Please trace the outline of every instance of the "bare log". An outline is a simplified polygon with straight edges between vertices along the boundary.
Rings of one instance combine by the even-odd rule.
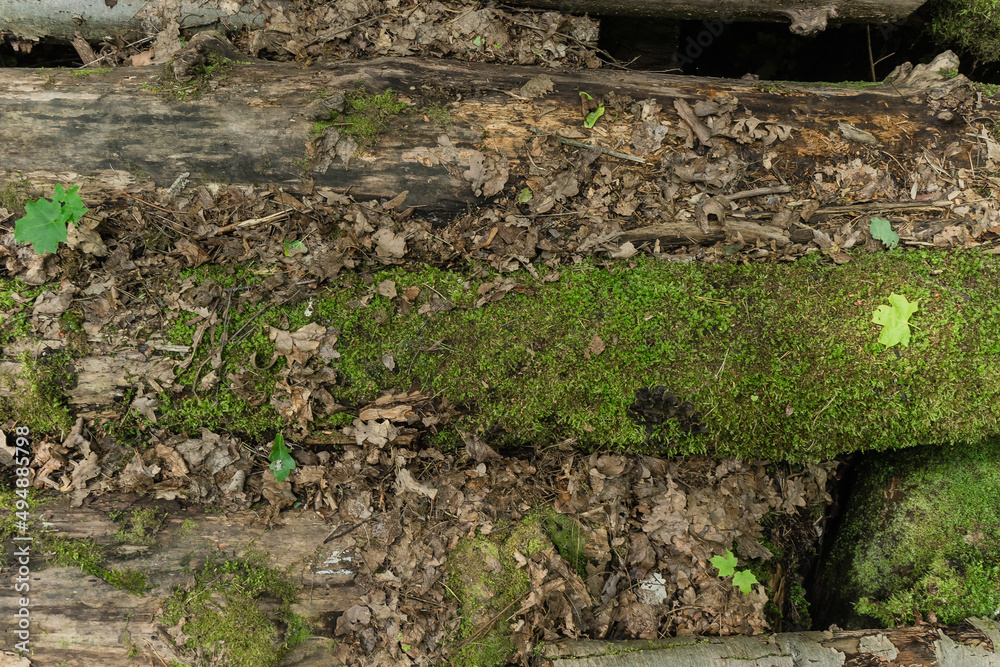
[[[191,584],[193,572],[210,559],[243,556],[250,547],[270,557],[273,568],[291,567],[290,577],[299,590],[299,602],[292,608],[320,629],[330,629],[332,619],[358,602],[363,591],[353,583],[354,574],[350,552],[353,541],[349,534],[324,542],[326,537],[337,534],[338,524],[327,524],[312,511],[288,510],[268,527],[256,512],[210,513],[200,507],[181,508],[177,503],[120,497],[77,508],[68,507],[64,498],[35,513],[45,530],[30,535],[38,546],[44,535],[89,539],[107,551],[107,569],[126,569],[145,573],[152,588],[143,595],[134,595],[117,589],[106,581],[77,567],[45,566],[39,552],[31,552],[29,591],[20,594],[29,598],[31,665],[38,667],[59,665],[74,666],[130,667],[135,664],[185,662],[160,622],[162,615],[161,605],[176,587]],[[122,545],[116,537],[122,527],[110,517],[114,512],[126,516],[137,510],[151,510],[166,516],[149,545]],[[0,613],[10,620],[18,609],[19,595],[0,595]],[[328,641],[315,637],[311,661]],[[289,667],[315,664],[293,660],[282,663]],[[6,649],[14,648],[13,634],[7,630]]]
[[[513,194],[530,168],[529,144],[538,137],[567,136],[608,150],[643,158],[632,141],[635,125],[627,107],[607,116],[591,130],[581,127],[580,90],[600,99],[655,99],[673,132],[692,124],[701,143],[712,141],[696,115],[676,110],[731,96],[757,120],[789,132],[786,138],[766,144],[772,164],[795,165],[786,181],[807,197],[816,166],[829,164],[829,149],[843,158],[876,150],[900,163],[926,149],[958,142],[964,154],[955,161],[980,162],[976,141],[966,136],[966,125],[938,119],[921,99],[926,89],[907,88],[903,82],[865,89],[818,85],[794,85],[610,71],[551,72],[536,68],[408,59],[381,59],[308,69],[277,63],[233,64],[224,77],[180,84],[160,69],[127,68],[75,78],[70,71],[4,69],[0,74],[0,142],[6,147],[0,181],[27,178],[37,184],[84,183],[83,194],[97,197],[149,179],[166,188],[181,178],[245,184],[271,184],[293,190],[328,188],[363,199],[393,197],[406,189],[405,205],[423,207],[426,213],[462,210],[499,193]],[[343,151],[350,121],[333,122],[327,129],[314,124],[319,103],[362,88],[373,93],[392,88],[410,107],[386,119],[385,128],[369,148]],[[612,157],[618,174],[635,171],[643,182],[657,179],[667,148],[656,146],[640,162]],[[957,76],[931,92],[937,98],[960,95],[968,82]],[[863,133],[831,136],[829,128],[864,117]],[[540,74],[548,77],[553,90],[544,95],[521,88]],[[747,145],[747,160],[759,160],[761,145]],[[444,106],[448,119],[425,113],[434,105]],[[448,102],[429,102],[431,91],[445,92]]]
[[[0,0],[0,32],[7,31],[19,38],[34,40],[46,38],[68,41],[72,40],[75,32],[80,32],[84,39],[98,41],[113,35],[127,40],[141,37],[150,32],[154,33],[173,20],[186,29],[218,25],[236,28],[245,26],[262,27],[264,23],[264,14],[258,2],[187,1],[178,3],[148,2],[141,0],[118,0],[112,3],[100,0]],[[274,6],[284,3],[268,3]]]
[[[922,6],[925,0],[851,0],[836,2],[828,0],[799,0],[777,3],[763,0],[618,0],[511,0],[510,4],[551,9],[572,13],[608,16],[635,16],[663,18],[677,20],[711,20],[777,22],[792,21],[792,29],[809,24],[816,30],[825,29],[828,19],[831,23],[852,22],[887,22],[905,18]]]
[[[540,667],[689,667],[693,665],[710,665],[724,667],[752,664],[762,667],[837,667],[845,665],[875,665],[922,667],[960,665],[971,667],[989,667],[997,664],[996,646],[1000,643],[1000,625],[988,619],[971,617],[963,626],[944,628],[926,626],[850,631],[836,630],[817,632],[780,633],[775,635],[715,637],[678,637],[658,640],[609,642],[586,640],[553,642],[544,645],[543,654],[535,663]]]

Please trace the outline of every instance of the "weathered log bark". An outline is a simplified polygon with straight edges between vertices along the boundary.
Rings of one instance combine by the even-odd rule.
[[[6,31],[21,39],[51,38],[69,41],[79,31],[86,40],[99,41],[111,36],[129,39],[143,36],[151,29],[154,33],[172,19],[176,20],[180,28],[187,29],[219,24],[223,25],[259,27],[263,25],[264,17],[258,2],[185,1],[169,7],[167,3],[138,0],[119,0],[112,2],[96,0],[0,0],[0,32]],[[268,3],[274,6],[285,3]]]
[[[821,31],[829,18],[833,22],[879,22],[894,21],[908,16],[922,5],[926,0],[851,0],[836,2],[828,0],[795,0],[777,3],[764,0],[747,1],[743,0],[512,0],[509,4],[554,9],[570,13],[615,16],[643,16],[682,20],[714,19],[744,21],[765,21],[782,22],[792,19],[794,25],[797,21],[822,20],[823,27],[816,26]]]
[[[535,663],[540,667],[689,667],[693,665],[712,665],[716,667],[733,667],[750,664],[761,667],[837,667],[845,665],[875,665],[922,667],[960,665],[964,667],[989,667],[997,664],[996,646],[1000,643],[1000,625],[988,619],[971,618],[962,627],[942,628],[927,626],[874,630],[780,633],[775,635],[718,637],[678,637],[660,640],[608,642],[587,640],[545,643],[542,656]]]
[[[829,128],[866,118],[862,128],[871,134],[846,137],[852,154],[875,148],[899,162],[956,141],[966,155],[954,159],[977,164],[980,158],[964,124],[941,121],[915,97],[917,92],[900,84],[864,89],[818,85],[769,85],[758,82],[605,71],[552,72],[540,69],[428,60],[381,59],[308,69],[277,63],[234,65],[224,78],[178,85],[157,69],[129,68],[77,78],[69,71],[6,69],[0,71],[0,142],[5,148],[0,180],[27,178],[38,185],[83,181],[85,195],[96,197],[148,178],[165,188],[184,173],[193,179],[277,185],[290,189],[333,188],[363,199],[388,198],[409,190],[405,205],[422,207],[426,213],[460,210],[497,192],[513,193],[530,166],[528,151],[533,137],[570,132],[604,148],[634,155],[633,123],[609,115],[590,131],[581,127],[580,90],[600,98],[656,99],[672,128],[684,127],[673,104],[732,96],[756,119],[790,128],[790,137],[765,146],[774,165],[795,165],[785,179],[807,196],[815,166],[829,164]],[[393,88],[412,108],[389,118],[375,147],[355,153],[346,166],[328,141],[311,139],[317,97],[362,87],[372,92]],[[636,172],[644,182],[659,174],[659,149],[640,162],[615,159],[617,173]],[[449,118],[442,126],[424,113],[432,106],[429,93],[443,89],[451,103],[445,103]],[[533,100],[520,87],[543,73],[554,85],[554,91]],[[484,161],[510,173],[488,184],[477,180],[474,166]],[[761,144],[745,146],[747,161],[760,161]],[[961,77],[946,83],[953,92],[963,85]]]
[[[161,604],[177,586],[190,584],[193,572],[208,559],[241,555],[250,547],[271,557],[271,566],[280,569],[292,565],[291,577],[299,591],[299,603],[292,608],[326,632],[337,615],[355,604],[363,591],[354,584],[349,535],[323,543],[328,536],[335,535],[339,525],[326,523],[311,511],[288,510],[267,527],[256,512],[208,513],[201,507],[180,508],[176,503],[161,501],[154,503],[120,495],[112,501],[102,500],[86,507],[70,508],[63,498],[35,513],[46,534],[89,539],[106,548],[108,569],[128,569],[146,573],[152,589],[139,597],[115,588],[105,581],[76,567],[46,567],[39,552],[30,555],[29,591],[0,596],[0,613],[7,619],[15,618],[21,594],[29,599],[31,664],[35,667],[62,665],[69,667],[132,667],[139,650],[139,664],[184,661],[159,623],[162,616]],[[151,546],[119,546],[114,536],[122,527],[108,516],[115,511],[126,515],[138,509],[153,509],[167,515]],[[311,657],[283,662],[287,667],[313,665],[320,645],[327,642],[317,635]],[[17,641],[9,624],[5,632],[5,648],[12,649]]]

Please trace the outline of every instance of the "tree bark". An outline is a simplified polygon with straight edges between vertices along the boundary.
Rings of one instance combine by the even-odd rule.
[[[692,665],[712,665],[716,667],[736,667],[750,664],[760,667],[836,667],[847,665],[876,665],[918,667],[957,665],[965,667],[991,667],[997,664],[996,646],[1000,643],[1000,625],[988,619],[970,618],[963,626],[942,628],[925,626],[872,630],[783,633],[772,635],[716,637],[678,637],[658,640],[609,642],[588,640],[552,642],[544,645],[543,654],[536,662],[537,667],[688,667]]]
[[[70,41],[78,30],[86,40],[99,41],[111,36],[128,40],[141,37],[165,27],[170,20],[175,20],[180,28],[187,29],[215,25],[262,27],[264,23],[264,15],[257,3],[252,1],[228,2],[194,0],[177,3],[175,7],[167,7],[168,3],[137,0],[119,0],[112,2],[95,0],[0,0],[0,31],[6,31],[18,38],[34,40],[45,38]],[[271,5],[286,4],[280,1]]]
[[[158,69],[129,68],[77,77],[71,71],[8,69],[0,70],[0,143],[6,147],[0,180],[27,179],[36,184],[81,183],[84,196],[99,197],[148,179],[165,188],[186,173],[189,179],[245,184],[271,184],[295,191],[322,187],[348,193],[358,199],[391,198],[407,190],[406,204],[429,214],[463,210],[500,192],[512,195],[530,168],[530,145],[535,136],[569,134],[602,148],[636,157],[627,110],[607,114],[592,130],[583,129],[580,91],[599,99],[656,99],[673,133],[685,127],[674,106],[732,95],[755,119],[790,127],[790,137],[767,145],[773,164],[789,165],[786,181],[807,198],[816,166],[830,164],[826,144],[842,158],[873,153],[899,162],[957,141],[960,150],[955,162],[976,164],[982,159],[975,140],[966,136],[966,124],[940,121],[921,101],[923,92],[897,83],[860,90],[819,84],[794,85],[610,71],[553,72],[537,68],[409,59],[381,59],[306,69],[280,63],[235,64],[224,78],[178,85]],[[317,97],[362,88],[376,92],[391,88],[412,105],[388,120],[374,147],[357,151],[345,165],[323,138],[311,139]],[[635,172],[643,182],[658,177],[661,158],[672,150],[657,149],[640,161],[611,157],[618,173]],[[833,149],[838,122],[866,118],[860,129],[870,132],[869,146],[853,136]],[[533,100],[521,87],[540,74],[550,78],[555,90]],[[474,165],[486,163],[510,174],[491,183],[477,182]],[[432,89],[447,95],[447,121],[430,114]],[[759,162],[763,145],[755,142],[735,148],[748,161]],[[953,93],[967,85],[962,76],[940,84]]]
[[[742,0],[512,0],[509,4],[552,9],[571,13],[616,16],[642,16],[684,20],[717,19],[739,21],[761,21],[782,22],[798,16],[827,15],[836,21],[847,22],[883,22],[899,20],[908,16],[921,6],[926,0],[852,0],[833,2],[826,0],[798,0],[778,3],[761,0],[750,1]],[[835,8],[835,15],[828,15],[829,8]]]
[[[31,553],[29,592],[0,596],[0,611],[6,619],[14,618],[20,594],[29,597],[31,663],[33,667],[63,666],[68,667],[131,667],[137,663],[127,653],[133,644],[142,654],[137,664],[157,663],[157,654],[167,664],[171,659],[186,664],[159,623],[162,602],[176,587],[192,582],[191,570],[200,567],[206,559],[241,555],[250,547],[271,557],[271,567],[279,569],[292,564],[291,577],[299,589],[299,603],[292,608],[329,636],[337,615],[357,603],[364,591],[353,583],[354,574],[350,551],[353,540],[349,534],[324,542],[327,537],[336,534],[341,525],[323,522],[312,510],[286,510],[268,527],[257,512],[211,513],[200,507],[183,508],[172,502],[143,500],[120,495],[111,500],[104,498],[85,507],[71,508],[63,498],[33,513],[47,533],[73,538],[89,538],[107,549],[106,568],[136,570],[147,573],[153,588],[141,596],[132,595],[79,568],[44,566],[40,553]],[[141,509],[154,509],[167,515],[151,546],[117,546],[114,537],[120,526],[108,516],[113,512],[129,513]],[[294,656],[282,663],[287,667],[314,665],[313,658],[298,660]],[[15,641],[10,629],[6,631],[5,648],[12,649]],[[317,635],[315,645],[330,643]]]

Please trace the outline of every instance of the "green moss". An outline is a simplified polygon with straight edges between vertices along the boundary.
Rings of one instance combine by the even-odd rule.
[[[873,620],[886,625],[914,622],[916,614],[935,614],[939,622],[952,625],[972,616],[998,616],[1000,605],[1000,438],[976,446],[928,447],[867,460],[860,471],[851,506],[833,548],[831,560],[824,573],[823,584],[836,592],[836,607],[857,603],[850,624],[860,627]]]
[[[525,568],[518,568],[514,553],[527,557],[549,544],[539,516],[532,516],[512,526],[500,527],[489,535],[479,535],[471,539],[465,537],[447,557],[448,592],[459,600],[461,621],[457,636],[453,638],[450,664],[472,667],[496,667],[507,664],[507,660],[514,648],[510,636],[510,619],[518,609],[519,602],[528,592],[530,582]]]
[[[344,95],[348,109],[341,113],[333,112],[330,118],[317,120],[309,137],[314,139],[322,135],[328,127],[335,126],[343,133],[353,137],[362,149],[368,149],[376,144],[379,136],[384,130],[388,119],[403,110],[408,105],[397,101],[397,94],[389,88],[378,94],[371,94],[362,87]]]
[[[268,566],[266,556],[250,550],[243,557],[230,559],[210,558],[195,574],[193,586],[179,589],[162,603],[163,614],[162,621],[167,626],[183,623],[182,629],[187,639],[181,649],[198,653],[203,659],[234,667],[269,667],[280,662],[287,652],[308,638],[311,632],[306,620],[291,612],[291,605],[296,601],[296,588],[287,575]],[[273,612],[265,612],[258,603],[265,597],[277,600],[277,609]]]
[[[451,118],[450,111],[445,106],[439,105],[432,105],[425,109],[424,112],[430,121],[442,126],[448,126],[451,122]]]
[[[34,359],[25,354],[21,355],[22,371],[18,379],[10,376],[0,378],[11,390],[11,395],[0,399],[0,421],[13,419],[30,427],[32,434],[36,436],[47,433],[65,434],[73,426],[73,419],[68,409],[65,391],[75,385],[75,377],[69,369],[71,358],[69,353],[65,351],[46,357]]]
[[[1000,4],[995,0],[932,0],[927,7],[931,17],[929,32],[941,48],[953,47],[960,52],[973,57],[974,61],[973,66],[980,64],[994,62],[1000,59]]]
[[[115,512],[110,515],[111,520],[118,522],[121,526],[114,536],[115,541],[119,544],[138,546],[149,546],[155,544],[155,535],[162,525],[166,515],[152,508],[138,510],[134,510],[127,515]]]
[[[145,573],[133,570],[115,570],[106,568],[104,564],[106,559],[102,549],[90,539],[75,539],[64,536],[47,533],[38,541],[38,546],[46,555],[46,559],[52,564],[71,567],[78,566],[84,571],[100,578],[116,588],[137,596],[143,595],[149,588],[148,578]]]
[[[209,53],[206,58],[206,63],[197,65],[194,69],[195,78],[188,82],[180,82],[175,79],[171,65],[172,61],[162,68],[159,78],[160,82],[156,84],[148,82],[140,84],[141,88],[149,92],[179,101],[198,97],[211,80],[219,81],[227,77],[236,65],[248,65],[253,63],[238,61],[234,61],[215,53]]]
[[[540,520],[548,537],[557,551],[567,562],[574,569],[582,576],[586,576],[584,548],[587,541],[582,527],[574,517],[556,512],[552,507],[544,507],[537,511],[536,515]],[[538,548],[529,550],[534,552]]]
[[[73,71],[71,75],[73,78],[87,77],[93,74],[105,74],[113,71],[113,68],[94,68],[90,69],[78,69]]]

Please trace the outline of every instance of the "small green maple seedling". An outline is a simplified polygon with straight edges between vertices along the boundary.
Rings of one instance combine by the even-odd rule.
[[[747,569],[736,571],[737,558],[731,551],[727,549],[725,556],[715,556],[710,559],[711,564],[719,570],[718,577],[723,578],[732,575],[733,577],[732,583],[740,589],[743,594],[749,595],[752,585],[759,583],[755,576]]]
[[[892,306],[880,305],[874,312],[872,322],[884,326],[878,341],[889,348],[897,344],[907,348],[910,339],[910,325],[908,321],[911,315],[918,310],[918,301],[910,303],[903,295],[891,294],[888,299]]]
[[[56,253],[59,242],[67,242],[67,224],[76,224],[88,210],[77,193],[79,186],[73,186],[67,192],[61,183],[54,187],[53,201],[44,198],[25,204],[25,216],[15,222],[15,240],[21,243],[31,243],[35,252],[42,255],[48,252]]]
[[[286,447],[282,434],[276,434],[270,457],[270,467],[276,480],[280,482],[284,481],[290,473],[297,466],[294,460],[290,455],[290,450]]]
[[[898,246],[899,239],[899,235],[893,231],[889,220],[875,217],[870,220],[870,232],[874,238],[882,242],[887,249],[892,249]]]

